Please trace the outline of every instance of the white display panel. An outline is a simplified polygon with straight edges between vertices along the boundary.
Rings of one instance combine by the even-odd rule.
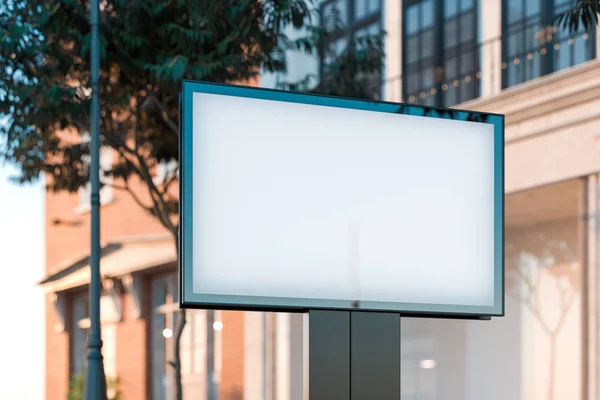
[[[192,205],[191,232],[193,295],[255,296],[263,297],[493,307],[498,283],[495,274],[495,224],[494,125],[488,124],[204,93],[193,93],[191,109],[192,174]]]

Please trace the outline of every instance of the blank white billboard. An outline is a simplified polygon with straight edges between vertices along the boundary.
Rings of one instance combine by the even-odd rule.
[[[183,212],[183,234],[192,236],[183,260],[190,272],[184,275],[183,302],[254,308],[278,307],[319,308],[360,307],[412,312],[487,310],[489,315],[503,311],[498,302],[498,228],[496,195],[498,182],[494,124],[416,116],[194,91],[185,110],[191,137],[182,147],[189,146],[191,158],[185,158],[184,200],[192,213]]]

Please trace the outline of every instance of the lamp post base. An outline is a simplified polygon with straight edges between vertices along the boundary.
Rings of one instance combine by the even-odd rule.
[[[85,376],[84,393],[84,400],[107,400],[106,385],[106,379],[103,364],[103,358],[101,352],[102,343],[100,339],[93,340],[90,338],[89,342]]]

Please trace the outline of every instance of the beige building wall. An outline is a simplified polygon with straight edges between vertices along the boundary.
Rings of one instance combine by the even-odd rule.
[[[384,97],[385,101],[398,102],[402,101],[402,28],[402,9],[401,4],[402,0],[384,0],[383,21],[386,33],[385,40],[385,51],[386,59],[385,64],[384,87]]]
[[[464,109],[506,114],[505,172],[506,214],[513,224],[507,231],[507,238],[518,244],[519,263],[509,266],[507,254],[507,271],[518,266],[529,275],[509,288],[507,283],[506,316],[489,322],[461,321],[407,320],[403,322],[403,392],[425,395],[445,387],[443,399],[598,399],[598,267],[597,246],[598,174],[600,167],[600,61],[594,60],[502,90],[501,27],[501,0],[480,0],[481,97],[455,107]],[[386,52],[385,99],[398,102],[401,97],[401,25],[402,1],[387,0],[385,5]],[[562,260],[539,257],[545,250],[539,250],[540,254],[531,254],[535,235],[545,235],[563,240]],[[428,353],[417,349],[427,349],[438,358],[437,372],[420,369],[410,349],[421,355]],[[532,279],[535,287],[535,305],[527,304],[524,299]],[[600,50],[600,33],[596,42]]]

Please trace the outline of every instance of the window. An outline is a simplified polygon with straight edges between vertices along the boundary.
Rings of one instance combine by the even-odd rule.
[[[503,13],[502,26],[503,31],[502,50],[503,88],[509,87],[589,60],[595,57],[595,33],[580,31],[574,34],[555,26],[555,18],[562,13],[575,5],[575,0],[504,0],[503,5]]]
[[[107,172],[112,169],[113,161],[113,153],[111,149],[107,147],[102,147],[100,150],[99,165],[100,163],[100,181],[102,185],[100,192],[100,205],[110,204],[113,200],[113,188],[108,184],[112,183],[112,176],[107,176],[102,172]],[[77,214],[88,212],[91,208],[91,183],[89,182],[79,189],[79,205],[75,211]],[[82,143],[87,143],[91,141],[90,136],[87,132],[82,135]],[[89,168],[91,161],[89,156],[85,156],[82,160],[86,168]]]
[[[332,15],[333,10],[338,10],[341,21],[345,29],[337,35],[333,37],[332,42],[336,55],[340,55],[346,48],[349,42],[353,41],[357,38],[369,35],[378,35],[382,30],[382,0],[325,0],[321,7],[322,15],[328,17]],[[381,94],[382,80],[381,73],[378,73],[368,79],[369,85],[373,85],[375,93]],[[323,72],[323,67],[332,60],[326,59],[321,61],[321,75]]]
[[[89,306],[88,305],[88,297],[87,293],[72,296],[72,311],[70,339],[70,356],[71,360],[70,365],[70,372],[72,376],[82,374],[84,373],[87,348],[87,329],[80,327],[80,322],[84,320],[88,317]]]
[[[168,366],[168,362],[173,359],[173,344],[171,339],[174,332],[176,314],[175,310],[166,313],[161,307],[167,304],[173,304],[177,303],[176,277],[170,275],[153,279],[151,287],[152,293],[152,309],[153,309],[151,334],[152,338],[152,390],[153,394],[152,398],[158,400],[163,400],[171,399],[174,390],[173,383],[172,369]]]
[[[401,343],[402,359],[402,400],[468,399],[503,400],[556,399],[583,400],[584,386],[588,384],[586,372],[588,345],[583,334],[588,327],[586,307],[587,296],[586,273],[597,265],[586,260],[584,248],[590,241],[586,233],[589,227],[590,216],[582,205],[589,195],[585,179],[576,179],[525,190],[507,195],[505,205],[505,316],[487,321],[449,320],[418,318],[403,318]]]
[[[72,376],[84,373],[87,355],[87,344],[89,325],[89,304],[88,293],[83,293],[72,296],[71,340],[70,347],[71,364],[70,372]],[[101,333],[103,345],[102,350],[104,368],[106,377],[113,380],[117,378],[116,363],[116,321],[104,311],[104,306],[101,318],[102,322],[101,329]],[[101,296],[106,299],[107,296]]]
[[[414,400],[431,399],[431,400],[440,398],[440,393],[438,393],[435,372],[436,363],[440,360],[436,357],[437,353],[437,341],[429,335],[427,330],[420,326],[420,332],[415,332],[414,326],[402,324],[402,345],[401,350],[402,368],[401,372],[402,386],[402,399]]]
[[[478,97],[480,89],[477,0],[408,0],[403,2],[403,98],[410,103],[441,107],[447,107]]]
[[[152,344],[152,385],[153,399],[162,400],[173,399],[174,383],[173,369],[168,363],[174,359],[174,338],[177,325],[177,312],[178,308],[177,291],[177,277],[173,274],[155,277],[151,282],[153,315],[151,332]],[[207,312],[203,310],[189,310],[187,314],[187,321],[182,335],[180,352],[181,360],[182,383],[185,397],[196,398],[201,398],[206,391],[207,377],[207,345],[208,341],[207,322]]]

